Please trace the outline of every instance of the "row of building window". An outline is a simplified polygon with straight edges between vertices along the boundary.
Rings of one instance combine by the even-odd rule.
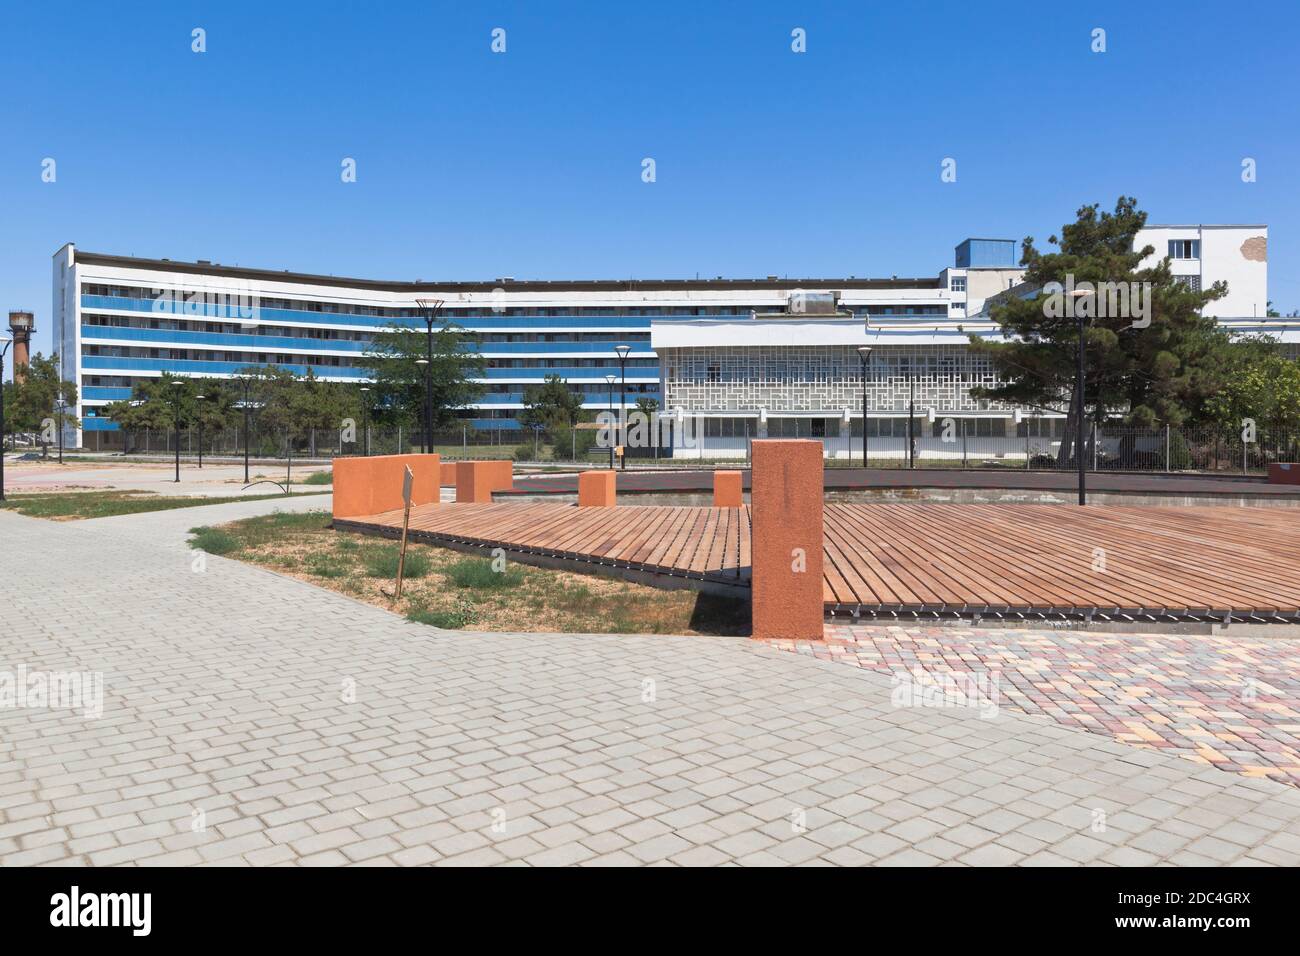
[[[298,355],[283,353],[255,353],[241,351],[120,346],[84,343],[82,349],[84,355],[93,356],[222,362],[255,365],[278,364],[305,364],[346,368],[357,367],[352,357],[329,353]],[[563,358],[485,359],[485,367],[503,369],[599,368],[618,373],[619,366],[610,358]],[[651,358],[629,358],[625,364],[626,368],[632,370],[658,367],[658,360]]]
[[[770,313],[772,305],[760,305],[676,307],[668,306],[642,306],[587,307],[573,306],[539,307],[444,307],[439,315],[448,321],[461,322],[476,318],[522,317],[661,317],[668,316],[691,317],[745,316],[753,312]],[[407,307],[381,307],[342,302],[291,299],[258,295],[255,300],[260,308],[396,319],[417,319],[423,316],[419,309]],[[941,316],[948,314],[945,304],[911,305],[900,303],[842,305],[841,308],[855,315]],[[157,299],[164,290],[97,283],[82,283],[81,294],[151,301]],[[235,296],[255,294],[242,290],[230,290],[228,295]],[[219,301],[220,293],[208,293],[210,302]]]

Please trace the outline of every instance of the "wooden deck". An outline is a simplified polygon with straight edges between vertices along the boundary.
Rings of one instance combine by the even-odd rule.
[[[1295,618],[1300,612],[1300,516],[1289,509],[1192,507],[1171,508],[1051,505],[857,504],[826,506],[826,599],[829,611],[903,612],[914,611],[966,614],[1076,614],[1107,617],[1223,617],[1227,615]]]
[[[1137,618],[1222,618],[1300,621],[1300,514],[1282,508],[1136,507],[1037,505],[926,504],[828,504],[825,509],[825,599],[827,614],[879,616],[994,616]],[[414,540],[461,547],[504,549],[518,559],[617,573],[649,582],[741,593],[750,587],[750,514],[748,508],[637,506],[580,509],[554,502],[424,506],[412,510],[411,529]],[[334,522],[339,529],[394,535],[400,532],[401,511]]]
[[[450,504],[418,506],[411,511],[410,532],[413,540],[464,547],[501,548],[518,557],[532,556],[562,562],[635,572],[640,575],[716,586],[712,590],[748,590],[750,574],[750,508],[627,506],[579,509],[571,505],[541,502],[537,503]],[[338,528],[400,535],[402,511],[333,522]]]

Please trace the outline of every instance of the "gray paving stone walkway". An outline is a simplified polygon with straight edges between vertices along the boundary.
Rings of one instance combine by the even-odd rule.
[[[184,529],[274,508],[275,502],[251,502],[80,523],[51,523],[0,512],[0,573],[9,599],[0,626],[0,673],[102,672],[103,716],[44,706],[0,706],[0,864],[372,865],[451,864],[613,865],[820,864],[1183,864],[1294,865],[1300,862],[1300,791],[1271,781],[1251,780],[1007,711],[987,720],[977,708],[893,706],[890,677],[797,656],[734,638],[439,632],[298,581],[214,556],[197,563],[184,542]]]

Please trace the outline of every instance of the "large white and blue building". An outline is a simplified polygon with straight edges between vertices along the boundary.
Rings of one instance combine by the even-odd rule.
[[[992,383],[992,373],[965,349],[968,332],[994,334],[984,303],[1021,283],[1017,242],[998,239],[970,239],[958,244],[952,265],[931,278],[878,277],[657,280],[496,280],[443,282],[366,280],[86,252],[66,244],[53,256],[54,339],[65,377],[80,384],[79,429],[68,442],[116,445],[115,426],[100,414],[107,403],[130,396],[135,381],[167,373],[226,378],[251,365],[276,364],[332,381],[362,383],[366,372],[356,364],[376,330],[395,321],[423,329],[420,300],[441,300],[441,317],[477,335],[486,366],[482,396],[461,414],[476,429],[515,429],[526,387],[558,374],[596,411],[609,408],[608,376],[621,374],[615,346],[628,344],[626,405],[653,397],[663,412],[700,423],[701,434],[743,441],[759,435],[805,434],[833,440],[861,433],[862,380],[856,347],[870,343],[875,357],[868,375],[868,435],[893,436],[904,416],[908,375],[918,383],[917,406],[929,416],[968,418],[972,434],[1014,436],[1024,417],[1016,410],[970,401],[969,386]],[[1233,326],[1300,340],[1294,320],[1267,320],[1266,226],[1151,226],[1139,240],[1174,258],[1174,271],[1194,283],[1229,282],[1229,297],[1217,304],[1216,313]],[[831,302],[831,314],[810,314],[809,302]]]

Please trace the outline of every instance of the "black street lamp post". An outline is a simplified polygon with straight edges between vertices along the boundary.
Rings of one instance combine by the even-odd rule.
[[[1078,504],[1082,506],[1086,505],[1086,465],[1085,452],[1086,444],[1085,403],[1086,379],[1085,359],[1086,355],[1085,322],[1086,317],[1078,307],[1080,300],[1093,294],[1091,290],[1077,289],[1066,294],[1072,298],[1077,320],[1077,380],[1076,385],[1077,413],[1076,458],[1078,478]]]
[[[250,438],[249,429],[251,376],[245,375],[241,380],[243,395],[243,429],[244,433],[243,450],[245,476],[244,477],[245,485],[250,484],[249,471],[249,442]]]
[[[621,381],[619,415],[620,429],[620,445],[622,449],[622,456],[621,467],[626,470],[628,457],[627,438],[626,392],[626,363],[628,355],[631,350],[630,346],[622,344],[614,348],[619,360]]]
[[[432,449],[432,381],[431,377],[432,359],[433,329],[442,300],[432,299],[418,299],[417,306],[423,311],[427,329],[425,372],[425,415],[424,419],[425,453],[430,453]]]
[[[60,396],[56,399],[54,407],[56,428],[58,432],[58,464],[63,465],[63,450],[64,446],[63,437],[63,430],[64,412],[67,407],[66,401]]]
[[[424,424],[422,442],[422,451],[427,454],[430,449],[430,436],[429,423],[431,383],[431,362],[427,359],[415,359],[416,364],[423,369],[426,389],[424,409]]]
[[[861,360],[863,380],[862,395],[862,453],[864,470],[868,465],[868,395],[867,391],[868,375],[868,366],[873,350],[871,346],[859,346],[857,351]]]
[[[908,469],[914,468],[915,450],[914,428],[915,424],[914,381],[911,355],[907,361],[907,376],[909,395],[909,410],[907,436],[908,440]]]
[[[4,462],[5,440],[4,399],[4,390],[3,367],[4,359],[12,343],[12,339],[3,341],[3,348],[0,348],[0,501],[5,501],[4,486]]]
[[[198,448],[198,468],[202,469],[203,453],[203,426],[202,403],[206,397],[203,393],[196,395],[196,401],[200,403],[197,410]]]
[[[362,394],[363,432],[362,440],[363,448],[363,456],[369,456],[370,452],[369,441],[369,394],[371,390],[369,386],[363,385],[358,388]]]
[[[606,379],[608,387],[608,397],[611,421],[613,421],[614,410],[613,401],[613,384],[615,380],[615,376],[611,374],[606,374]],[[615,467],[614,457],[615,453],[615,444],[618,438],[615,438],[609,442],[609,466],[611,470]]]
[[[1079,314],[1077,324],[1078,339],[1077,352],[1077,426],[1076,453],[1078,476],[1078,504],[1082,506],[1086,505],[1086,472],[1085,449],[1086,436],[1085,415],[1086,406],[1085,401],[1086,376],[1085,359],[1085,327],[1084,316]]]
[[[180,459],[181,406],[181,395],[178,391],[171,394],[174,413],[175,447],[175,472],[174,483],[180,483],[179,469]],[[180,379],[171,381],[171,387],[184,387],[184,383]]]

